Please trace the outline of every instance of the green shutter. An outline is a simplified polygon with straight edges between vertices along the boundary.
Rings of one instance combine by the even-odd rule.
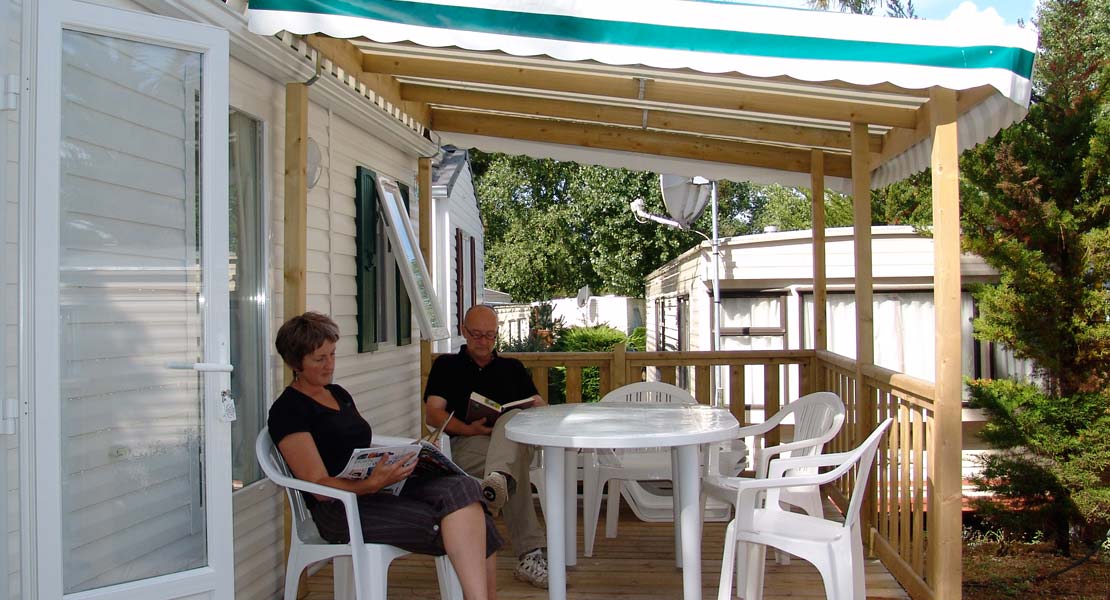
[[[397,329],[396,343],[398,346],[412,344],[412,311],[411,300],[408,295],[407,290],[401,278],[400,268],[395,266],[396,311]],[[409,208],[409,188],[403,184],[399,184],[399,186],[406,211],[407,213]]]
[[[356,288],[358,339],[358,352],[369,352],[377,349],[378,264],[378,220],[376,180],[376,173],[359,165],[356,177]]]

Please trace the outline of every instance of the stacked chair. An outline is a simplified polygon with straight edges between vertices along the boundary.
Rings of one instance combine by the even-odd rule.
[[[864,559],[859,511],[881,438],[894,420],[888,418],[876,428],[862,444],[850,452],[774,459],[769,462],[765,478],[747,479],[736,484],[736,516],[726,529],[718,600],[731,600],[734,568],[738,571],[737,594],[748,600],[760,600],[762,596],[766,548],[771,547],[797,556],[812,563],[820,571],[828,600],[865,600]],[[843,523],[808,514],[792,512],[783,507],[781,491],[805,486],[817,487],[832,483],[853,473],[855,478]]]

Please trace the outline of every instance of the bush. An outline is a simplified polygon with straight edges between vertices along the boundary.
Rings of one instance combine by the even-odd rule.
[[[622,332],[606,325],[587,327],[575,327],[564,329],[552,350],[564,352],[610,352],[617,345],[626,342],[627,338]],[[597,367],[588,367],[583,369],[582,380],[582,402],[594,402],[600,399],[600,373]],[[552,370],[552,388],[559,390],[560,402],[565,402],[565,387],[566,375],[564,366]]]
[[[641,352],[646,351],[646,327],[641,326],[634,329],[628,337],[627,342],[628,350]]]
[[[1069,555],[1071,534],[1077,534],[1082,541],[1090,542],[1102,535],[1110,521],[1110,412],[1110,397],[1097,393],[1078,393],[1068,397],[1052,396],[1033,385],[1006,380],[976,380],[969,383],[971,407],[985,409],[990,417],[980,436],[1001,453],[983,456],[983,472],[971,479],[979,489],[992,491],[995,497],[975,501],[984,519],[1018,537],[1025,537],[1038,530],[1046,530],[1061,553]]]

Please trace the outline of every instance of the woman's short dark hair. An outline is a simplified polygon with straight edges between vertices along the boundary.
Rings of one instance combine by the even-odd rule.
[[[290,318],[279,328],[275,341],[275,347],[285,363],[293,370],[300,370],[305,357],[318,349],[326,342],[336,342],[339,338],[339,329],[337,324],[329,317],[321,313],[309,311],[301,315]]]

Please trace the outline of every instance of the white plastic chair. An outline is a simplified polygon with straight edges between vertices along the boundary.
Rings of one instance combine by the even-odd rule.
[[[634,449],[617,452],[609,450],[596,450],[585,457],[583,469],[584,556],[592,556],[601,503],[601,492],[607,481],[609,485],[606,520],[606,537],[616,537],[621,491],[621,481],[672,480],[670,452],[657,449]],[[613,390],[600,399],[602,403],[631,403],[642,402],[696,404],[695,399],[686,391],[673,385],[661,382],[641,382],[625,385]]]
[[[852,451],[825,455],[775,459],[769,463],[767,479],[747,479],[739,483],[736,500],[737,516],[726,529],[718,600],[730,600],[734,567],[744,574],[743,581],[738,581],[737,588],[744,587],[744,600],[762,600],[766,547],[770,546],[811,562],[821,574],[828,600],[865,600],[864,560],[859,512],[880,440],[893,421],[888,418],[876,428],[865,441]],[[856,477],[843,523],[784,510],[780,504],[779,493],[783,489],[800,485],[818,486],[830,483],[846,475],[857,465]],[[797,473],[822,467],[835,467],[826,473],[783,476],[789,472]],[[765,506],[757,509],[765,493]]]
[[[285,488],[292,508],[292,527],[290,549],[286,567],[284,600],[296,600],[300,573],[311,564],[333,558],[334,584],[334,596],[337,600],[350,598],[352,573],[353,566],[354,596],[358,600],[387,600],[387,574],[390,562],[411,552],[386,544],[364,543],[358,513],[357,496],[353,493],[297,479],[291,473],[270,437],[267,428],[263,428],[256,439],[256,456],[266,476],[276,484]],[[351,543],[334,545],[321,537],[304,502],[301,491],[336,498],[344,503]],[[439,556],[434,559],[442,600],[463,600],[462,587],[447,556]],[[377,443],[391,445],[412,442],[408,439],[374,436]]]
[[[829,392],[816,392],[801,397],[787,405],[765,422],[741,428],[738,434],[739,439],[754,438],[750,453],[756,478],[766,478],[768,465],[772,458],[810,456],[820,455],[825,444],[839,433],[845,421],[845,406],[836,394]],[[823,498],[817,486],[793,486],[778,491],[779,501],[799,507],[811,516],[823,517]],[[746,478],[719,476],[712,472],[703,479],[703,493],[707,496],[731,503],[735,500],[737,485]],[[789,416],[793,417],[794,427],[793,440],[773,446],[765,446],[766,434],[779,426]]]

